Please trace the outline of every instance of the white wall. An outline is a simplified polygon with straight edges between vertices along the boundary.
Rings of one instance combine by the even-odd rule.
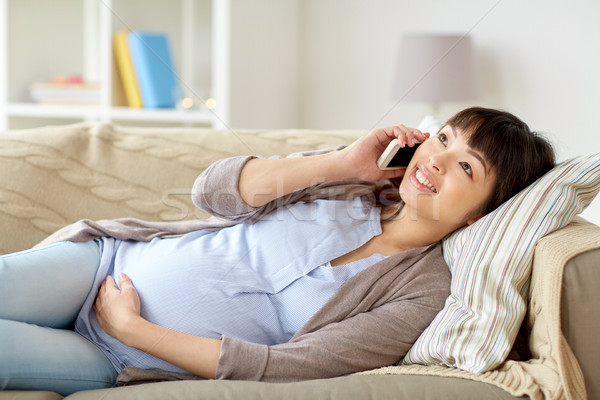
[[[292,128],[303,125],[300,119],[301,111],[301,62],[302,2],[298,0],[232,0],[231,33],[231,83],[230,125],[234,128]]]
[[[255,99],[248,113],[232,104],[233,125],[248,127],[292,127],[334,129],[346,128],[365,129],[400,122],[414,125],[430,110],[426,104],[398,104],[391,93],[398,61],[398,47],[402,33],[418,31],[470,33],[477,53],[478,77],[483,91],[479,105],[502,108],[515,113],[530,124],[531,128],[545,133],[553,140],[560,160],[573,156],[600,151],[600,136],[595,133],[596,121],[592,118],[600,109],[600,2],[592,0],[455,0],[451,2],[440,0],[288,0],[282,1],[254,0],[243,9],[247,15],[261,15],[271,22],[270,36],[254,42],[252,50],[265,57],[264,74],[252,74],[251,94],[246,93],[244,98]],[[600,200],[596,200],[583,216],[600,224]],[[441,117],[445,118],[469,104],[446,104],[441,109]],[[249,18],[247,25],[239,18],[238,32],[257,30],[256,18]],[[234,97],[243,96],[235,86],[235,76],[232,80]],[[287,47],[280,42],[285,34],[290,36]],[[283,108],[298,105],[294,112]],[[238,0],[233,6],[240,7],[244,0]],[[263,103],[266,108],[256,111]]]

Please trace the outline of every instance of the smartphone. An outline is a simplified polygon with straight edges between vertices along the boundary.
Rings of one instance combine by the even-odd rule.
[[[408,166],[416,150],[421,143],[415,142],[414,146],[410,148],[407,144],[405,147],[400,147],[397,139],[393,139],[382,154],[377,161],[377,164],[380,169],[385,170],[396,169]]]

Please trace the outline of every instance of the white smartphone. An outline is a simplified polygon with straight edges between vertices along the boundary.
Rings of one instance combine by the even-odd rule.
[[[396,169],[408,166],[416,150],[421,143],[415,141],[414,147],[404,146],[406,147],[400,147],[397,139],[393,139],[389,144],[377,161],[378,167],[383,170],[387,170]]]

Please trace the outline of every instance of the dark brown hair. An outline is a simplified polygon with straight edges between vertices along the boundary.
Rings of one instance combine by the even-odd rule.
[[[459,112],[447,121],[446,125],[459,129],[468,137],[468,143],[470,147],[481,152],[487,162],[488,166],[496,170],[496,183],[492,192],[477,214],[487,214],[540,177],[555,165],[555,155],[552,146],[545,138],[529,129],[528,125],[512,114],[504,111],[480,107],[472,107]]]

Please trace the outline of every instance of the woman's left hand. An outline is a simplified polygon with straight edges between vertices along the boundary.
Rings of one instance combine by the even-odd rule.
[[[112,276],[108,276],[101,286],[98,293],[94,307],[98,322],[105,332],[123,342],[126,341],[129,329],[133,328],[135,322],[141,319],[140,312],[140,299],[129,277],[122,272],[119,276],[119,285],[121,289],[117,286]]]

